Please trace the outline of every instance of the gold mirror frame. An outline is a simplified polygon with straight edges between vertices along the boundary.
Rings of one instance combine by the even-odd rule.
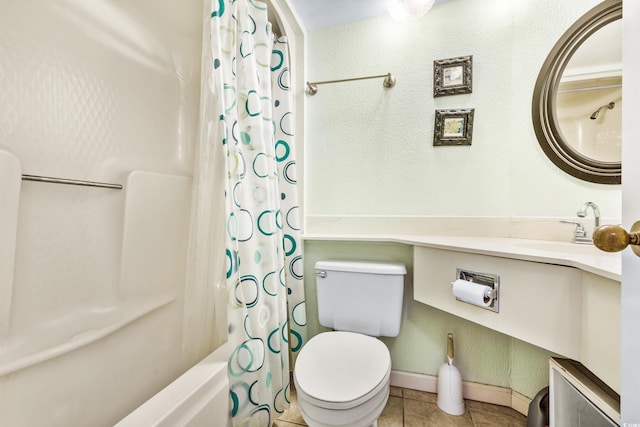
[[[555,165],[565,172],[575,177],[586,181],[603,184],[621,184],[621,162],[605,162],[586,157],[573,149],[565,140],[560,129],[556,112],[556,96],[562,75],[567,64],[574,53],[587,38],[602,27],[610,23],[622,18],[622,0],[604,0],[585,14],[566,31],[555,45],[547,57],[538,76],[534,90],[532,106],[533,124],[538,141],[545,154]]]

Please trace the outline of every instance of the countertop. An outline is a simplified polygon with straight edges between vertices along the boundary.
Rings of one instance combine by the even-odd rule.
[[[392,242],[439,249],[535,262],[573,267],[616,281],[621,282],[621,253],[609,253],[601,251],[592,245],[578,244],[554,241],[510,238],[504,237],[446,236],[383,235],[359,234],[305,234],[302,240],[315,241],[351,241]]]

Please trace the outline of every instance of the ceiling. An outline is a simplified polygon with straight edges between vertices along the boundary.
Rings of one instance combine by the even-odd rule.
[[[386,0],[289,0],[295,12],[307,30],[311,30],[328,27],[381,16],[387,13],[386,4]]]
[[[378,17],[387,14],[386,0],[288,0],[306,29],[311,30],[345,24],[356,21]],[[446,2],[452,0],[435,0],[435,5]]]

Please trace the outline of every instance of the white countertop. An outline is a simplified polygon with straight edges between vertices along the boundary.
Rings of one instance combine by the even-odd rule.
[[[616,281],[621,281],[621,253],[608,253],[600,251],[592,245],[585,245],[553,241],[496,237],[452,236],[375,235],[366,234],[304,234],[303,240],[392,242],[476,254],[573,267]]]

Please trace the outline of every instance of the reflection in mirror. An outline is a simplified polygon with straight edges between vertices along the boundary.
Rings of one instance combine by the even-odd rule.
[[[533,124],[539,144],[549,159],[558,167],[567,173],[582,180],[604,184],[621,184],[621,120],[622,114],[621,49],[622,33],[621,28],[622,0],[604,0],[584,15],[566,31],[550,52],[541,69],[534,90],[532,108]]]
[[[622,20],[617,20],[601,28],[587,39],[583,43],[571,57],[561,77],[556,99],[556,112],[561,132],[568,145],[577,152],[591,159],[606,162],[621,162],[622,91]]]

